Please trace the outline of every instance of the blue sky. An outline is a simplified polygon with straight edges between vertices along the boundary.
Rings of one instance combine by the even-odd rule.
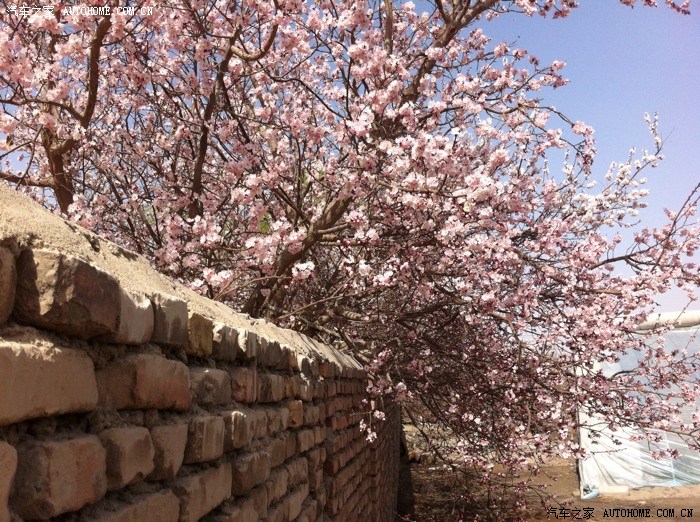
[[[663,208],[677,209],[700,179],[700,3],[694,2],[692,16],[682,16],[665,7],[655,8],[627,7],[614,0],[580,0],[581,6],[565,19],[556,20],[509,15],[490,22],[480,22],[484,32],[496,42],[506,41],[528,50],[544,62],[559,59],[568,63],[562,74],[571,81],[567,87],[542,93],[546,102],[555,106],[573,120],[582,120],[595,128],[598,152],[595,170],[601,178],[611,162],[624,160],[630,148],[652,147],[652,140],[643,118],[644,112],[659,113],[659,127],[665,143],[663,152],[666,158],[658,168],[645,171],[650,192],[649,207],[639,214],[645,225],[658,225],[664,221]],[[674,293],[659,299],[663,311],[679,310],[681,294]],[[700,303],[696,302],[690,308],[700,309]]]

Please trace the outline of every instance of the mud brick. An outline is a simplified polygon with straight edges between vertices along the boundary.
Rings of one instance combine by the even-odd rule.
[[[294,520],[301,514],[303,503],[308,496],[309,490],[308,484],[303,484],[297,488],[289,495],[285,501],[288,507],[288,520]]]
[[[33,441],[27,442],[18,447],[18,463],[13,494],[10,500],[10,506],[21,517],[27,519],[45,519],[78,509],[103,497],[107,489],[106,462],[106,453],[97,436],[85,435],[70,440],[56,441]]]
[[[308,462],[306,458],[302,457],[299,457],[287,463],[285,466],[289,474],[289,486],[292,487],[298,484],[308,482]]]
[[[154,446],[155,452],[154,459],[154,470],[147,478],[150,480],[160,480],[172,478],[176,476],[183,462],[185,450],[188,438],[188,424],[177,424],[175,425],[156,426],[151,429],[151,436]]]
[[[321,417],[320,410],[318,406],[306,405],[308,406],[304,407],[303,418],[304,425],[311,426],[319,423]]]
[[[253,411],[247,408],[238,408],[234,410],[225,411],[221,413],[224,420],[224,450],[228,452],[246,446],[253,440],[255,433],[255,415]]]
[[[154,330],[151,338],[151,342],[167,346],[179,347],[183,348],[187,345],[188,335],[188,311],[187,304],[184,300],[168,295],[160,293],[154,293],[149,296],[153,306],[154,314]]]
[[[222,323],[215,323],[213,330],[212,356],[216,359],[224,361],[234,361],[242,352],[239,346],[238,337],[238,331],[234,328]]]
[[[287,408],[289,412],[289,419],[288,426],[291,428],[300,428],[303,424],[303,409],[304,407],[302,401],[298,400],[292,400],[287,403]]]
[[[265,345],[258,353],[258,363],[266,367],[275,368],[282,363],[283,353],[282,347],[278,341],[269,340]]]
[[[315,445],[319,445],[325,441],[327,431],[325,427],[321,426],[316,426],[313,428],[314,438],[314,443]]]
[[[193,399],[196,402],[203,405],[222,405],[229,404],[232,399],[231,377],[226,371],[212,368],[190,368],[190,387]]]
[[[170,489],[160,491],[153,493],[130,499],[128,503],[118,505],[112,511],[100,514],[99,520],[103,522],[141,522],[145,521],[154,522],[171,522],[177,520],[179,516],[180,507],[179,500]]]
[[[186,353],[199,357],[205,357],[212,354],[213,344],[213,324],[211,320],[195,312],[190,312],[188,316],[188,340],[186,349]]]
[[[253,403],[257,401],[258,391],[258,375],[255,368],[241,367],[235,367],[230,370],[232,389],[232,395],[235,400],[244,403]]]
[[[149,354],[135,354],[110,364],[96,373],[100,405],[110,408],[121,409],[173,409],[183,411],[189,409],[191,402],[188,368],[182,362],[169,360],[161,356]]]
[[[286,495],[288,488],[288,484],[289,474],[287,470],[282,468],[271,471],[269,480],[265,483],[267,488],[269,502],[274,503]]]
[[[260,391],[259,402],[267,403],[272,402],[279,402],[285,397],[284,377],[276,374],[262,374],[259,376],[260,382]]]
[[[99,436],[102,443],[107,452],[107,469],[108,489],[112,490],[119,489],[127,485],[140,481],[154,470],[154,463],[155,449],[148,429],[141,427],[124,427],[122,428],[113,428],[102,431]]]
[[[254,409],[255,423],[255,438],[258,439],[265,437],[268,433],[267,418],[266,409]]]
[[[177,480],[172,486],[173,492],[180,498],[180,522],[196,522],[231,496],[231,463],[225,463],[217,467],[210,468],[195,474]]]
[[[267,447],[267,451],[270,456],[270,463],[271,467],[276,467],[284,463],[287,458],[287,437],[291,437],[289,433],[285,433],[282,437],[278,438],[272,439]]]
[[[48,250],[24,250],[17,259],[17,281],[14,311],[14,316],[19,322],[86,340],[105,335],[113,335],[117,333],[120,299],[120,292],[117,280],[105,272],[77,258]]]
[[[90,411],[96,407],[98,397],[93,362],[86,353],[80,350],[40,343],[33,344],[15,343],[8,337],[8,342],[0,345],[0,425],[15,423],[27,419],[66,413]]]
[[[270,471],[270,458],[267,452],[258,452],[256,453],[241,455],[232,461],[232,495],[237,496],[244,495],[250,491],[256,486],[264,482],[268,479]]]
[[[309,429],[297,431],[296,433],[297,441],[297,448],[298,452],[302,453],[313,447],[315,443],[315,440],[313,430]]]
[[[267,490],[265,486],[261,484],[253,489],[247,496],[253,501],[253,505],[256,511],[259,515],[260,519],[265,519],[267,515],[268,508],[270,504],[269,500],[267,496]]]
[[[17,466],[17,452],[13,446],[0,440],[0,521],[4,522],[8,522],[10,519],[8,508],[8,501],[13,481]]]
[[[224,445],[224,419],[219,416],[207,416],[193,419],[189,424],[187,445],[185,451],[184,462],[188,464],[193,463],[198,463],[213,460],[223,455]]]
[[[139,345],[149,342],[153,334],[154,324],[154,315],[153,306],[150,300],[144,295],[135,293],[120,287],[119,314],[117,332],[113,335],[104,336],[103,339],[108,342],[132,345]]]
[[[285,407],[280,408],[266,408],[267,422],[267,427],[268,435],[272,436],[282,431],[287,429],[289,414],[289,410]]]
[[[249,360],[256,358],[259,353],[263,339],[255,333],[247,330],[239,329],[238,332],[239,345],[243,358]]]
[[[14,305],[17,276],[16,271],[15,259],[11,251],[5,247],[0,247],[0,325],[6,322],[12,312]]]

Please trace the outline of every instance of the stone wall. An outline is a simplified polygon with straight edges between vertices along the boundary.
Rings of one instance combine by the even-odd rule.
[[[19,194],[0,185],[0,521],[40,519],[129,521],[394,520],[398,479],[400,418],[398,407],[389,403],[375,407],[386,414],[386,422],[375,423],[378,439],[370,445],[358,426],[361,419],[367,419],[372,405],[366,400],[367,375],[349,355],[287,330],[232,312],[229,308],[202,297],[156,273],[144,259],[51,214]]]

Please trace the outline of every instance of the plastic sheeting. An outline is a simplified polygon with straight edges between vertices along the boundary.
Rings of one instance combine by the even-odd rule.
[[[581,446],[592,456],[579,462],[581,497],[585,499],[611,492],[619,492],[629,488],[652,486],[677,486],[700,483],[700,455],[697,451],[689,450],[677,435],[671,433],[658,431],[662,438],[659,447],[665,449],[676,449],[680,454],[679,458],[654,459],[646,442],[630,440],[634,433],[627,430],[618,430],[613,436],[623,444],[616,444],[608,437],[614,433],[603,431],[603,436],[592,439],[589,429],[581,428],[580,433]],[[664,334],[666,350],[681,349],[687,348],[689,353],[700,352],[700,323],[693,326],[676,328]],[[634,352],[628,354],[617,364],[604,367],[603,371],[607,374],[635,367],[640,353]],[[684,422],[690,422],[692,414],[697,411],[700,404],[688,404],[683,407],[682,417]],[[595,418],[579,411],[579,420],[583,423],[595,423]]]

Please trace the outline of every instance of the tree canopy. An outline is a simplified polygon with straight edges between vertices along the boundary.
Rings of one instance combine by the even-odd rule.
[[[550,455],[579,456],[574,410],[595,411],[607,426],[631,425],[653,441],[652,428],[669,426],[682,401],[696,400],[700,390],[692,378],[698,362],[692,355],[667,353],[634,331],[654,307],[655,296],[676,284],[692,294],[699,282],[698,267],[690,261],[698,247],[697,192],[659,228],[638,228],[630,245],[621,239],[645,201],[643,170],[659,162],[662,140],[655,117],[647,117],[654,146],[611,167],[600,184],[594,182],[595,141],[590,127],[547,106],[545,92],[565,86],[564,62],[543,63],[526,50],[488,38],[488,20],[506,12],[557,18],[575,14],[574,0],[320,0],[170,0],[134,2],[134,11],[84,13],[65,6],[23,13],[0,1],[0,177],[85,226],[151,259],[158,268],[205,294],[241,310],[352,350],[375,375],[371,391],[417,402],[449,431],[449,450],[442,455],[454,466],[491,475],[494,461],[510,470],[535,469]],[[628,349],[644,352],[643,365],[631,372],[606,377],[599,367]],[[561,169],[548,167],[549,152],[568,151]],[[693,441],[700,418],[691,426],[673,425]],[[624,4],[656,7],[655,0],[620,0]],[[665,5],[685,15],[689,5],[666,0]]]

